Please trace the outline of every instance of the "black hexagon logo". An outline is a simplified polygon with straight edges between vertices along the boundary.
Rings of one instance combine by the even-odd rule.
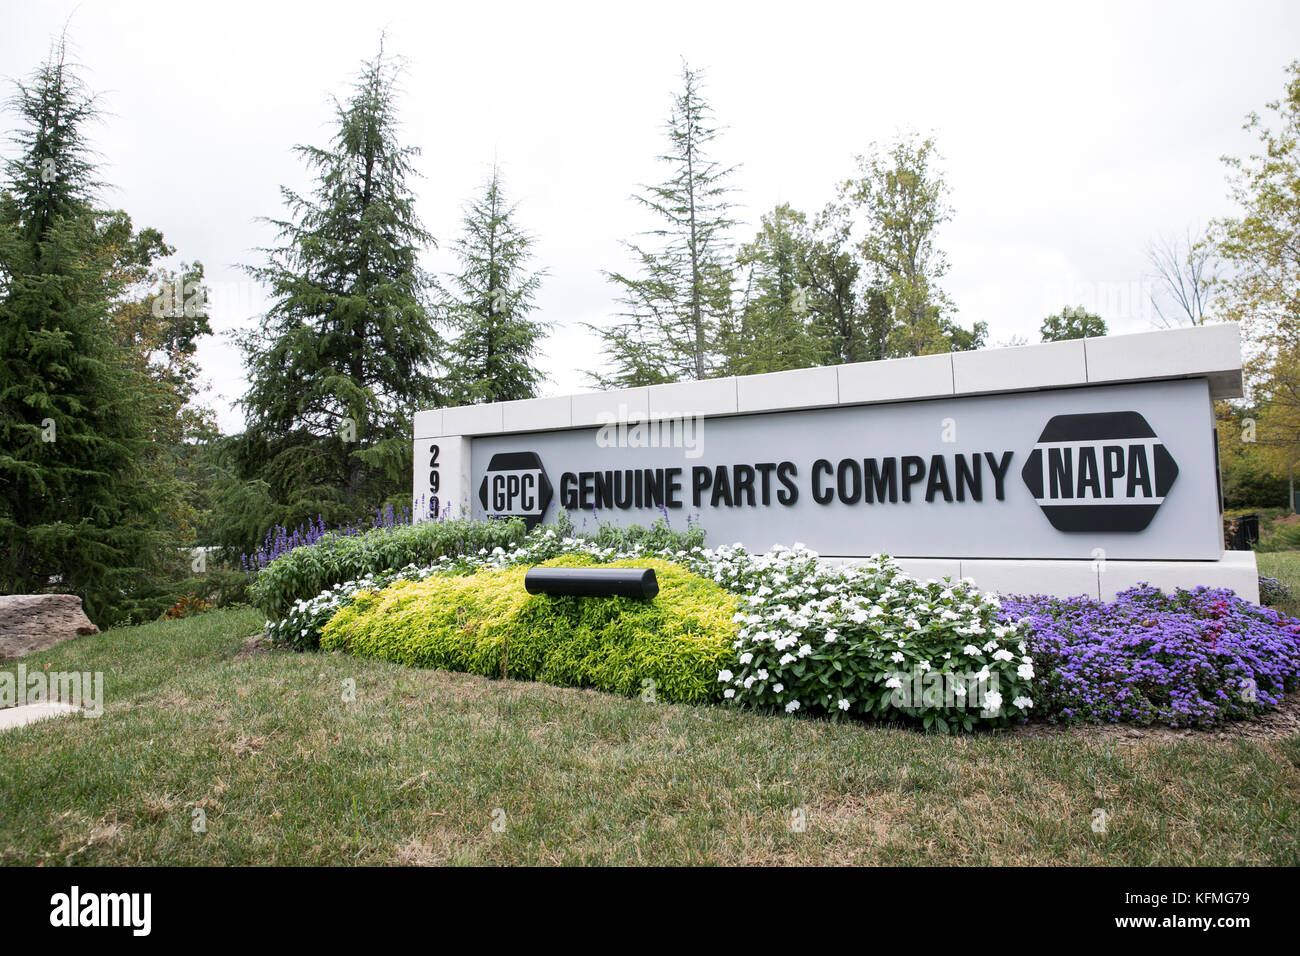
[[[1062,532],[1140,532],[1148,526],[1178,477],[1178,465],[1143,416],[1135,411],[1059,415],[1049,419],[1022,470],[1022,478],[1053,527]]]
[[[485,513],[495,516],[517,516],[522,518],[528,531],[540,524],[553,497],[553,489],[538,455],[533,452],[512,452],[493,455],[478,491],[479,499]]]

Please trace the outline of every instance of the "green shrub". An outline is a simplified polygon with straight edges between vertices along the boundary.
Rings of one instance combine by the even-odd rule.
[[[248,589],[248,594],[255,606],[273,620],[281,619],[297,601],[305,601],[341,583],[371,574],[403,568],[411,564],[428,565],[444,555],[452,557],[498,547],[507,548],[521,541],[526,533],[522,519],[507,520],[445,520],[378,528],[353,536],[329,534],[313,544],[296,548],[277,558],[260,571]]]
[[[1260,518],[1260,540],[1255,546],[1255,550],[1261,552],[1269,552],[1288,551],[1300,549],[1300,518],[1288,513],[1271,521]]]
[[[321,647],[413,665],[592,688],[631,696],[653,687],[656,698],[693,703],[718,696],[717,671],[734,661],[736,599],[711,581],[657,558],[600,563],[603,567],[653,567],[661,589],[654,600],[530,595],[524,589],[525,566],[483,570],[470,575],[436,575],[421,581],[400,581],[378,591],[362,592],[334,615],[322,632]],[[569,555],[546,562],[546,566],[589,566],[596,563],[586,556]]]

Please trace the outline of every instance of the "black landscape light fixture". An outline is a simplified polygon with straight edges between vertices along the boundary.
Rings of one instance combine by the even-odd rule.
[[[528,593],[590,597],[622,596],[650,600],[658,594],[659,588],[654,570],[649,568],[532,568],[526,572],[525,587]]]

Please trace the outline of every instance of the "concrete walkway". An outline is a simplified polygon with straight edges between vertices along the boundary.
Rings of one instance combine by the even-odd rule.
[[[77,712],[81,709],[71,704],[56,702],[39,702],[31,704],[0,709],[0,732],[32,723],[41,720]]]

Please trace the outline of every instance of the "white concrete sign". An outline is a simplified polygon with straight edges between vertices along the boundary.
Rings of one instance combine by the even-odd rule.
[[[1240,351],[1235,325],[1202,328],[844,366],[419,413],[416,419],[414,496],[417,515],[520,515],[532,527],[565,509],[576,525],[649,523],[661,518],[678,528],[697,522],[714,544],[740,542],[756,550],[800,541],[826,556],[846,560],[887,552],[915,574],[973,576],[980,585],[1002,589],[1105,596],[1134,583],[1229,586],[1256,598],[1253,554],[1224,554],[1212,400],[1240,394]]]

